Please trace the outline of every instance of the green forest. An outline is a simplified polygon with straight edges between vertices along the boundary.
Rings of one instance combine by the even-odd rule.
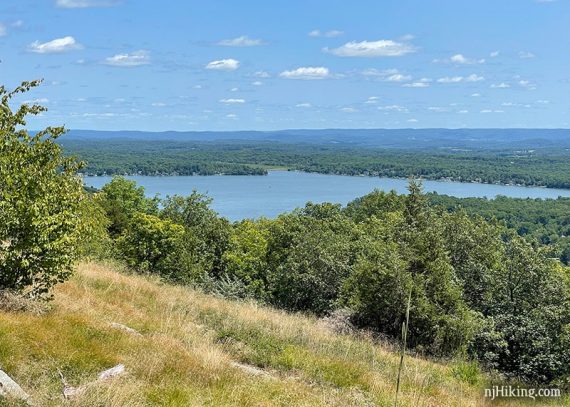
[[[556,188],[570,188],[570,153],[565,150],[486,150],[480,151],[389,149],[337,146],[316,144],[236,141],[212,142],[168,141],[129,139],[79,140],[74,139],[61,142],[68,154],[75,155],[88,163],[83,172],[89,175],[207,175],[217,174],[238,175],[265,175],[268,169],[275,168],[330,174],[359,175],[387,177],[419,177],[427,179],[537,186]]]

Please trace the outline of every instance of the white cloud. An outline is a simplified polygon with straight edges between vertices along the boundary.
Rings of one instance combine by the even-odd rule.
[[[411,83],[407,83],[402,85],[403,87],[418,88],[425,88],[429,87],[432,81],[432,79],[424,77]]]
[[[479,97],[482,95],[479,93],[475,93],[471,94],[471,97]]]
[[[38,98],[36,99],[23,101],[24,104],[46,104],[50,102],[49,99],[45,98]]]
[[[211,70],[216,70],[231,71],[235,70],[239,68],[240,62],[234,59],[224,59],[220,60],[216,60],[211,62],[207,64],[205,68]]]
[[[435,112],[448,112],[449,110],[449,109],[444,107],[440,107],[434,106],[436,107],[428,107],[428,110]]]
[[[262,86],[263,84],[263,82],[259,81],[256,81],[252,82],[252,85],[257,86]]]
[[[379,97],[375,96],[371,96],[363,103],[368,104],[377,104]]]
[[[466,64],[470,61],[461,54],[455,54],[457,55],[453,55],[450,59],[451,62],[462,64]]]
[[[465,81],[466,82],[476,82],[483,81],[485,78],[476,74],[472,74],[470,75],[465,77],[461,76],[445,77],[440,78],[436,81],[439,83],[457,83]]]
[[[330,77],[330,73],[328,68],[324,67],[300,67],[293,70],[285,71],[281,72],[279,76],[283,78],[290,79],[315,80],[320,79],[324,79]]]
[[[449,58],[449,62],[457,64],[481,64],[485,63],[485,59],[479,59],[477,60],[468,58],[461,54],[455,54]]]
[[[482,76],[479,76],[475,74],[468,75],[465,79],[466,82],[476,82],[483,81],[486,79]]]
[[[358,112],[358,110],[352,107],[344,107],[340,109],[342,112],[349,113],[353,113]]]
[[[156,107],[163,107],[167,106],[167,104],[163,102],[155,102],[151,104],[151,106]]]
[[[407,122],[412,123],[417,123],[418,121],[417,119],[413,118],[409,119],[408,118]]]
[[[376,41],[349,42],[338,48],[330,49],[325,47],[323,51],[342,57],[393,57],[402,56],[416,51],[415,47],[409,43],[390,40],[380,40]]]
[[[500,51],[494,51],[492,52],[488,55],[492,58],[498,57],[500,55]]]
[[[551,102],[548,100],[537,100],[536,103],[541,104],[548,104]]]
[[[533,53],[526,51],[520,51],[518,54],[519,58],[524,59],[528,59],[535,58],[535,56]]]
[[[221,46],[236,47],[249,47],[262,45],[265,43],[260,39],[252,39],[246,36],[241,36],[236,38],[223,40],[216,43]]]
[[[57,53],[61,53],[65,52],[79,49],[83,48],[81,44],[77,43],[75,39],[71,36],[67,36],[65,37],[56,39],[43,43],[36,41],[30,44],[28,48],[31,52],[43,54]]]
[[[296,107],[301,108],[311,108],[312,106],[312,104],[307,102],[303,102],[305,103],[300,103],[296,105]]]
[[[494,88],[503,89],[510,88],[510,85],[504,82],[503,82],[499,84],[493,84],[489,87]]]
[[[466,114],[470,112],[469,111],[464,109],[465,110],[460,110],[456,113],[462,114]]]
[[[144,50],[140,50],[131,53],[123,54],[119,54],[109,57],[105,59],[104,64],[112,66],[121,67],[133,67],[146,65],[150,64],[150,53]]]
[[[377,78],[384,81],[395,82],[404,82],[412,80],[412,76],[401,73],[396,69],[391,69],[379,70],[374,68],[370,68],[363,71],[360,73],[365,76]]]
[[[229,119],[238,119],[238,116],[236,114],[232,113],[228,114],[225,117]]]
[[[522,87],[530,90],[534,90],[536,89],[536,85],[532,83],[528,80],[519,80],[518,83],[518,85]]]
[[[117,0],[56,0],[56,6],[62,8],[81,8],[102,7],[109,7],[118,5],[123,1]]]
[[[437,79],[437,82],[440,83],[457,83],[462,82],[464,78],[461,76],[455,76],[453,77],[444,77]]]
[[[219,101],[220,103],[229,104],[244,104],[246,100],[242,99],[230,98],[225,98],[227,99],[222,99]]]
[[[324,32],[322,32],[319,30],[314,30],[310,32],[307,34],[311,37],[335,38],[343,35],[344,33],[343,31],[337,30],[332,30]]]
[[[1,23],[0,24],[0,37],[7,35],[7,29],[5,25]]]
[[[365,76],[378,77],[385,78],[391,75],[397,74],[400,72],[396,69],[391,69],[379,70],[375,68],[369,68],[371,69],[366,69],[360,73]]]
[[[405,82],[411,80],[412,78],[411,76],[407,75],[400,74],[398,73],[399,74],[394,74],[387,77],[386,80],[390,82]]]
[[[271,76],[268,72],[264,71],[258,71],[253,75],[259,78],[269,78]]]
[[[397,112],[406,113],[408,112],[408,109],[405,107],[397,105],[387,105],[389,106],[384,106],[378,107],[378,110],[385,111],[393,111]]]

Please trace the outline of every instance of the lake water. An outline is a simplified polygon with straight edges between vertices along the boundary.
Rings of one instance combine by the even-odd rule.
[[[400,193],[406,193],[407,180],[386,178],[330,175],[282,171],[272,171],[266,176],[163,176],[159,177],[149,176],[134,176],[126,177],[145,187],[147,195],[152,196],[158,194],[162,197],[169,195],[189,195],[193,189],[210,196],[214,200],[212,207],[221,215],[231,220],[238,220],[246,218],[274,217],[283,212],[290,211],[297,207],[303,207],[308,200],[315,203],[328,202],[345,204],[354,199],[370,192],[376,188],[387,191],[394,190]],[[499,195],[522,198],[556,198],[560,196],[570,197],[570,190],[539,188],[439,181],[423,181],[425,192],[434,192],[459,197],[484,197],[493,198]],[[111,180],[111,177],[85,177],[86,185],[99,188]]]

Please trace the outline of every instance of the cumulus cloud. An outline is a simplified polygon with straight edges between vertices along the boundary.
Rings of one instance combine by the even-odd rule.
[[[377,78],[384,81],[395,82],[404,82],[409,81],[413,78],[409,75],[404,74],[395,69],[391,69],[379,70],[374,68],[370,68],[365,70],[360,73],[363,75],[369,77]]]
[[[402,85],[403,87],[416,88],[425,88],[429,87],[432,80],[429,78],[422,78],[419,80],[411,83],[407,83]]]
[[[401,42],[390,40],[379,40],[377,41],[373,41],[349,42],[337,48],[324,48],[323,51],[341,57],[396,57],[416,52],[416,47],[406,42]]]
[[[389,105],[387,106],[382,106],[378,107],[378,110],[385,111],[391,111],[403,113],[407,113],[409,110],[405,107],[398,105]]]
[[[465,77],[461,76],[445,77],[440,78],[436,81],[439,83],[449,83],[470,82],[476,82],[483,81],[485,78],[476,74],[472,74],[470,75]]]
[[[330,77],[330,73],[328,68],[324,67],[299,67],[299,68],[292,70],[285,71],[281,72],[279,76],[283,78],[290,79],[315,80],[324,79]]]
[[[71,36],[67,36],[65,37],[56,39],[43,43],[36,41],[30,44],[28,48],[28,51],[41,54],[60,53],[66,52],[83,48],[81,44],[77,43],[75,39]]]
[[[214,70],[231,71],[235,70],[239,68],[240,62],[234,59],[221,59],[223,60],[218,60],[212,61],[206,65],[205,69]]]
[[[262,45],[265,43],[260,39],[252,39],[247,36],[241,36],[236,38],[223,40],[216,43],[221,46],[236,47],[249,47]]]
[[[56,0],[56,6],[62,8],[80,8],[103,7],[109,7],[118,5],[122,3],[122,0]]]
[[[405,82],[410,80],[413,78],[409,75],[405,75],[398,73],[399,74],[394,74],[387,77],[386,80],[390,82]]]
[[[310,32],[307,34],[311,37],[335,38],[343,35],[344,33],[343,31],[337,30],[332,30],[323,32],[319,30],[314,30]]]
[[[219,101],[220,103],[229,104],[244,104],[246,100],[242,99],[230,98],[225,98],[227,99],[222,99]]]
[[[497,84],[493,84],[489,87],[494,88],[503,89],[510,88],[510,85],[504,82]]]
[[[489,56],[493,58],[497,57],[501,54],[500,53],[499,51],[495,51],[491,52]]]
[[[144,50],[140,50],[132,53],[121,54],[117,54],[113,56],[109,57],[105,59],[104,64],[112,66],[121,67],[133,67],[146,65],[150,64],[150,53]]]
[[[303,103],[296,104],[296,107],[301,108],[311,108],[312,106],[312,104],[307,102],[303,102]]]
[[[258,71],[253,75],[259,78],[269,78],[271,76],[268,72],[264,71]]]
[[[535,58],[535,55],[532,53],[528,51],[520,51],[518,54],[519,58],[524,59],[528,59]]]
[[[449,62],[456,64],[481,64],[485,63],[485,59],[474,59],[465,57],[463,54],[455,54],[449,58]]]
[[[455,76],[453,77],[444,77],[437,79],[437,82],[440,83],[457,83],[462,82],[464,78],[461,76]]]

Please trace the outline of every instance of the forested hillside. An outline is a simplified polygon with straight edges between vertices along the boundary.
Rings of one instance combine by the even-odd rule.
[[[570,152],[563,150],[499,150],[479,149],[475,150],[430,148],[426,149],[389,149],[373,147],[359,147],[331,144],[230,141],[219,142],[128,139],[90,139],[73,139],[61,142],[68,154],[74,154],[88,163],[83,172],[92,175],[208,175],[217,174],[240,175],[264,175],[268,168],[281,168],[330,174],[362,175],[388,177],[421,177],[427,179],[442,179],[458,181],[524,185],[557,188],[570,188]]]

